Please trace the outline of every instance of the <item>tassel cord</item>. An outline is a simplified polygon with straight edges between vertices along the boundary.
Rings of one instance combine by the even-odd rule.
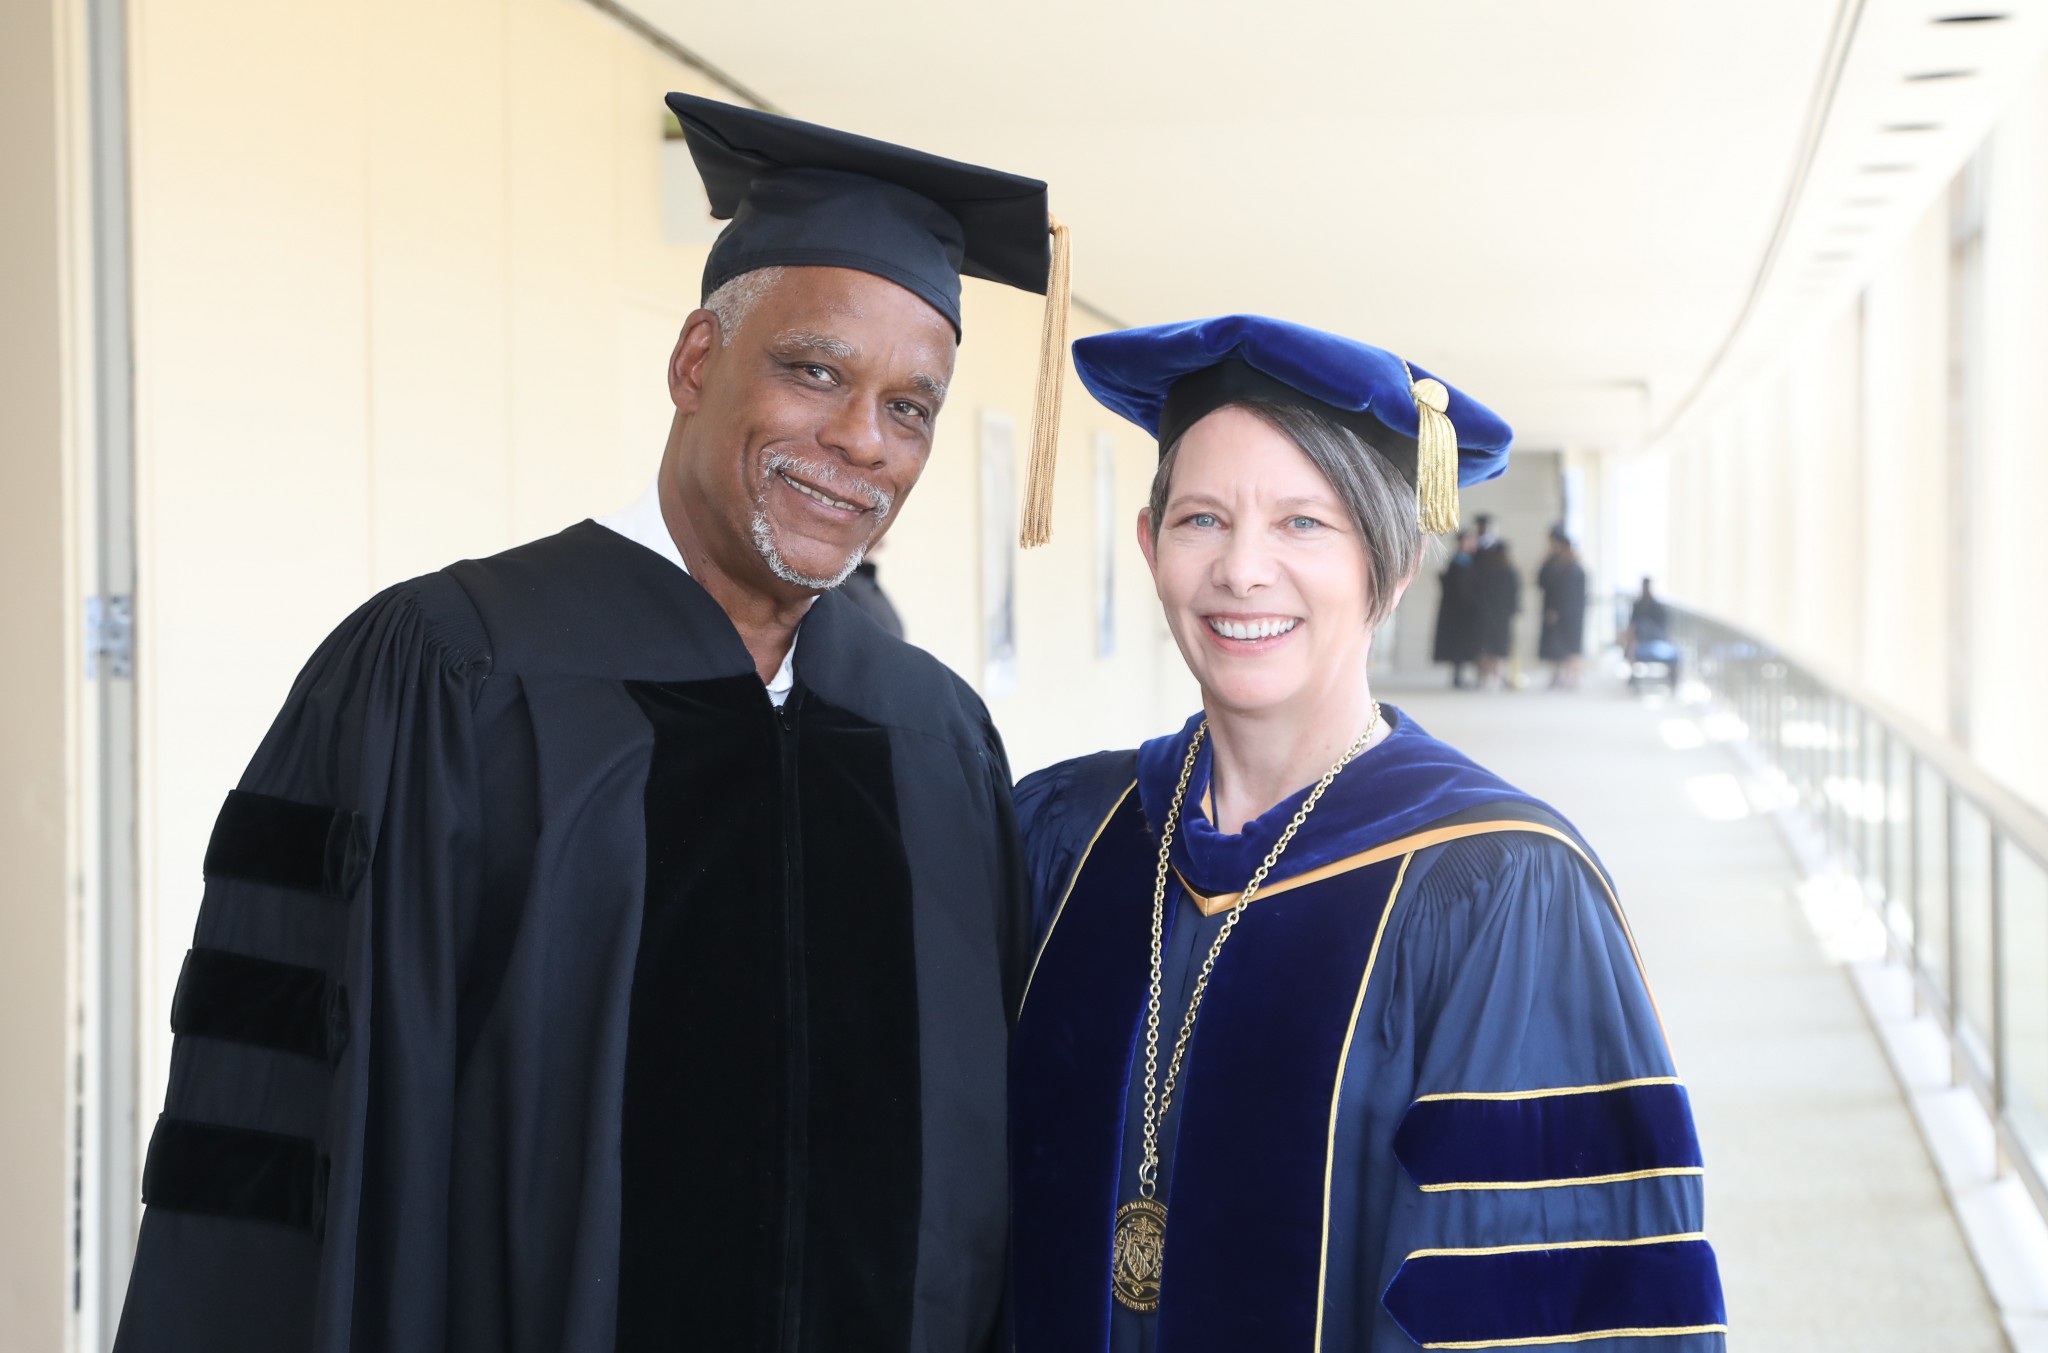
[[[1070,306],[1071,266],[1070,230],[1055,218],[1049,218],[1051,253],[1034,404],[1033,429],[1019,544],[1028,549],[1050,542],[1053,490],[1062,409]]]

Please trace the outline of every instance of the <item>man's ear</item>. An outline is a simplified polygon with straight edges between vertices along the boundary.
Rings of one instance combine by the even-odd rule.
[[[672,402],[680,413],[693,413],[698,410],[706,365],[713,354],[723,347],[722,333],[716,314],[706,309],[697,309],[686,319],[668,364],[668,381]]]
[[[1157,575],[1156,543],[1149,506],[1139,509],[1135,523],[1138,542],[1142,553],[1155,580]]]

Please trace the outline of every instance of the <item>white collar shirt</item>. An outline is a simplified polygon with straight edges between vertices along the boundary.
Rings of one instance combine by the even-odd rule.
[[[661,513],[658,479],[633,503],[616,513],[598,519],[598,524],[662,556],[687,575],[689,571]],[[775,676],[766,683],[767,694],[775,706],[780,707],[788,698],[794,683],[793,663],[796,643],[794,636]]]

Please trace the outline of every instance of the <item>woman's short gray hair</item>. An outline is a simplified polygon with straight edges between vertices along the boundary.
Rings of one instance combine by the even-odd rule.
[[[1263,421],[1298,447],[1331,485],[1365,543],[1369,590],[1368,623],[1375,628],[1393,611],[1399,587],[1419,563],[1425,540],[1418,521],[1415,491],[1385,457],[1354,431],[1314,411],[1297,406],[1247,400],[1235,405]],[[1151,489],[1149,515],[1156,536],[1163,519],[1181,439],[1176,439],[1160,460]]]

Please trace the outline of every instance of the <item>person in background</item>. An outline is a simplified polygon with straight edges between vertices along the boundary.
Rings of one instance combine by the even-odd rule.
[[[879,539],[841,585],[841,592],[889,635],[898,639],[904,638],[905,631],[899,614],[879,583],[875,559],[886,542]]]
[[[1624,655],[1631,665],[1631,685],[1638,684],[1634,666],[1639,663],[1662,664],[1666,669],[1664,678],[1675,692],[1680,679],[1681,654],[1670,636],[1669,614],[1666,607],[1653,593],[1652,579],[1647,575],[1642,579],[1640,592],[1632,607],[1630,619],[1623,636]]]
[[[1631,609],[1631,615],[1624,637],[1625,655],[1631,659],[1635,657],[1639,646],[1645,642],[1669,640],[1669,621],[1666,606],[1653,594],[1653,579],[1645,575],[1641,580],[1640,591]]]
[[[1451,688],[1468,690],[1477,680],[1468,678],[1466,669],[1478,660],[1477,625],[1474,580],[1474,568],[1478,537],[1474,530],[1465,529],[1458,532],[1453,552],[1440,575],[1440,601],[1435,624],[1432,662],[1451,666]]]
[[[1539,570],[1537,582],[1542,595],[1543,617],[1539,640],[1539,659],[1554,664],[1551,686],[1558,689],[1574,689],[1579,685],[1583,660],[1583,641],[1587,586],[1586,573],[1562,524],[1551,529],[1547,556]]]
[[[1494,526],[1494,517],[1487,513],[1479,513],[1474,516],[1475,546],[1475,554],[1491,551],[1501,543]]]
[[[1578,834],[1558,815],[1374,698],[1369,673],[1374,630],[1419,572],[1426,533],[1454,525],[1457,488],[1505,469],[1511,430],[1485,407],[1388,351],[1273,319],[1233,317],[1090,336],[1073,345],[1080,378],[1097,398],[1156,438],[1161,460],[1136,529],[1166,620],[1202,700],[1177,732],[1057,764],[1026,779],[1016,792],[1041,943],[1011,1045],[1014,1350],[1018,1353],[1392,1353],[1419,1348],[1588,1347],[1642,1353],[1720,1353],[1726,1328],[1715,1257],[1702,1232],[1704,1172],[1692,1119],[1610,881]]]
[[[1496,537],[1491,545],[1485,544],[1484,534],[1474,562],[1473,585],[1475,602],[1479,679],[1482,688],[1499,690],[1505,687],[1507,658],[1512,654],[1514,619],[1521,607],[1521,581],[1507,542]]]

